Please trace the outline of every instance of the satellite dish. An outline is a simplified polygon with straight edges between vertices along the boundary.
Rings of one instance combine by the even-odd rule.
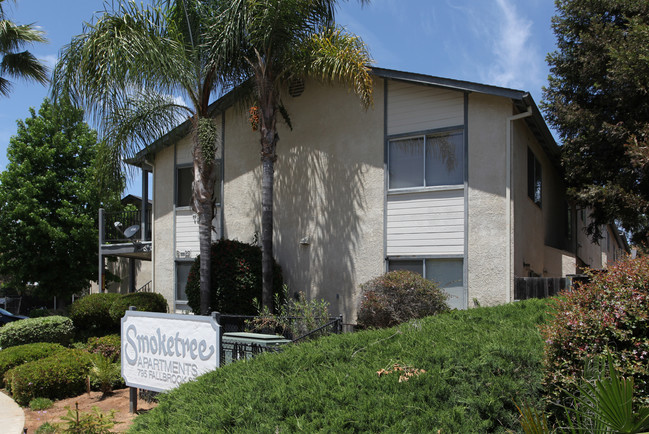
[[[140,227],[138,224],[130,226],[124,231],[124,235],[128,238],[130,238],[132,237],[139,231]]]

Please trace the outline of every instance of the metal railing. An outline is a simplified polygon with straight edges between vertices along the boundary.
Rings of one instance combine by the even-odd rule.
[[[151,222],[152,214],[150,208],[145,213],[146,223],[146,233],[142,234],[141,227],[130,238],[125,236],[124,231],[128,228],[136,225],[141,226],[141,210],[133,211],[109,212],[104,212],[103,230],[104,228],[104,243],[121,243],[131,241],[147,241],[151,240]]]
[[[264,333],[281,335],[286,338],[294,342],[306,340],[311,337],[321,336],[327,334],[337,334],[342,333],[343,323],[341,314],[340,316],[327,318],[328,322],[316,329],[307,331],[295,337],[289,328],[283,328],[279,327],[271,328],[262,328],[259,332]],[[250,331],[250,327],[249,323],[260,317],[247,315],[239,315],[221,314],[219,322],[222,333],[231,332],[239,332]],[[305,318],[297,317],[283,317],[282,320],[289,322],[302,320]],[[317,321],[321,318],[315,318]]]
[[[150,280],[139,288],[134,291],[136,292],[152,292],[152,281]]]
[[[279,352],[283,350],[283,345],[260,345],[252,343],[240,342],[224,342],[223,337],[223,333],[242,332],[249,331],[249,322],[259,317],[246,315],[218,315],[218,321],[221,326],[221,366],[234,361],[253,357],[263,352]],[[323,325],[300,336],[294,337],[290,330],[262,329],[261,333],[278,334],[290,340],[292,344],[330,334],[341,334],[343,329],[342,314],[338,317],[330,317],[328,322]],[[296,317],[288,317],[283,320],[301,320],[304,318]]]

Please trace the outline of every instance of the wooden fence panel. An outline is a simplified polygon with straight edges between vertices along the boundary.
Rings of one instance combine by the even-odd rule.
[[[551,297],[558,294],[561,291],[569,288],[571,284],[571,280],[566,278],[527,277],[517,277],[515,280],[514,300],[523,300],[531,298],[544,298]]]

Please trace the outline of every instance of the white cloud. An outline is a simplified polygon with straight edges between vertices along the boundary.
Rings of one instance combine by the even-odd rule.
[[[539,87],[542,80],[540,73],[543,56],[539,55],[537,47],[532,42],[532,21],[521,15],[510,0],[495,0],[498,7],[495,14],[491,15],[489,25],[483,21],[482,28],[487,30],[493,55],[493,62],[487,69],[485,73],[485,80],[491,84],[507,87],[522,88]]]
[[[58,56],[57,55],[47,54],[49,55],[40,56],[39,59],[42,62],[51,70],[53,69],[56,64],[58,60]]]

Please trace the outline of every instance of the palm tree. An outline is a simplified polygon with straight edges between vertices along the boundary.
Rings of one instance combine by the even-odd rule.
[[[18,25],[7,19],[3,7],[4,0],[0,0],[0,96],[8,96],[11,89],[11,81],[4,76],[34,80],[42,84],[47,83],[47,68],[41,63],[28,51],[20,51],[25,45],[38,42],[47,42],[43,32],[35,28],[32,24],[24,25]]]
[[[272,309],[273,203],[274,163],[276,159],[276,146],[279,139],[277,131],[278,112],[291,125],[279,93],[290,81],[311,78],[327,83],[341,82],[351,87],[360,98],[362,105],[366,108],[372,104],[372,80],[369,69],[370,56],[363,42],[357,37],[334,25],[335,0],[231,0],[219,13],[214,15],[207,40],[212,58],[219,64],[225,63],[238,69],[239,84],[246,82],[252,86],[252,98],[258,108],[258,128],[261,138],[262,186],[262,216],[261,237],[263,257],[262,269],[263,279],[262,304]]]
[[[140,150],[166,133],[182,119],[191,119],[193,138],[193,163],[194,175],[192,205],[198,215],[200,246],[200,276],[201,314],[209,313],[210,269],[210,246],[215,204],[214,191],[217,167],[215,161],[218,139],[218,129],[208,112],[210,97],[220,90],[221,80],[220,66],[213,58],[209,64],[203,40],[204,30],[203,24],[213,11],[209,8],[215,1],[189,0],[161,0],[151,6],[138,5],[133,1],[109,8],[92,24],[87,24],[84,33],[76,37],[63,49],[52,78],[52,91],[54,98],[70,98],[93,116],[112,152],[113,174],[120,174],[122,159],[132,157]],[[178,95],[190,104],[178,103]]]

